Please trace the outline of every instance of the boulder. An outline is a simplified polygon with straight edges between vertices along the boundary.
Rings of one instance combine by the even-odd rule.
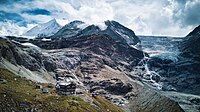
[[[47,88],[42,88],[42,92],[47,94],[48,92],[49,94],[49,89]]]
[[[4,79],[0,79],[0,83],[2,84],[6,84],[7,82],[8,81]]]

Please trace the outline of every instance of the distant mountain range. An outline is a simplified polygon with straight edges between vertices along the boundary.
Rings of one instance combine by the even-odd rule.
[[[19,33],[20,29],[16,26],[18,25],[13,26],[12,24],[5,25],[5,27],[2,27],[0,31],[1,36],[2,35],[9,36],[16,36],[18,35],[35,37],[40,38],[50,38],[54,39],[59,38],[75,38],[79,37],[84,36],[95,34],[104,34],[109,36],[113,38],[114,40],[123,42],[128,44],[135,48],[140,48],[140,41],[136,36],[134,32],[130,29],[126,27],[115,21],[112,21],[108,20],[104,22],[103,23],[104,26],[103,27],[98,25],[91,25],[87,24],[84,22],[77,20],[71,22],[62,27],[57,21],[56,19],[52,19],[46,23],[40,24],[34,27],[26,32],[22,34],[22,32]]]
[[[13,23],[7,22],[0,24],[0,35],[3,36],[18,36],[22,34],[23,32],[21,28],[17,25]]]

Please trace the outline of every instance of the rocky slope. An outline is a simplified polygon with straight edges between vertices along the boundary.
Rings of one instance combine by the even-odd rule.
[[[0,61],[0,66],[8,69],[18,75],[20,75],[27,78],[35,81],[44,82],[52,81],[54,80],[52,75],[47,73],[44,66],[43,67],[42,58],[42,54],[39,50],[17,43],[19,42],[9,40],[9,39],[0,38]]]
[[[192,59],[200,62],[199,58],[200,54],[199,55],[200,46],[199,48],[200,36],[200,25],[197,27],[191,32],[187,35],[183,41],[183,43],[181,45],[181,51],[184,52],[180,55],[187,58],[191,58]]]
[[[198,26],[184,38],[183,42],[180,46],[181,53],[180,55],[180,59],[182,63],[179,64],[179,66],[181,66],[183,71],[187,71],[187,75],[189,75],[190,76],[188,82],[193,85],[193,86],[189,92],[189,93],[193,93],[199,95],[200,95],[200,67],[199,69],[200,63],[200,49],[199,45],[200,41],[200,26]],[[191,67],[188,67],[189,66]]]

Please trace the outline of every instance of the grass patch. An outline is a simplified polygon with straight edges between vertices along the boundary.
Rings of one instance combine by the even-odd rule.
[[[0,111],[5,112],[18,111],[22,112],[27,111],[33,111],[38,112],[36,111],[49,112],[101,112],[99,111],[104,112],[108,111],[115,112],[121,112],[122,110],[108,101],[98,96],[94,98],[92,97],[94,99],[94,103],[99,107],[97,109],[97,107],[86,102],[79,97],[75,96],[61,96],[56,94],[55,92],[55,88],[49,88],[50,93],[48,94],[43,94],[41,90],[42,89],[35,89],[37,83],[31,81],[21,77],[17,76],[11,72],[6,69],[0,68]],[[42,84],[43,87],[47,87],[48,84]]]

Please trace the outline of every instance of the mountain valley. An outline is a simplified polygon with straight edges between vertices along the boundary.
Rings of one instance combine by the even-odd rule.
[[[186,48],[193,50],[193,46],[187,46],[183,49],[180,48],[183,46],[188,45],[184,37],[166,37],[136,36],[134,32],[119,23],[115,21],[105,21],[106,29],[102,29],[94,25],[86,26],[83,28],[79,26],[85,23],[84,22],[78,21],[73,21],[61,28],[58,32],[53,35],[46,36],[46,35],[32,39],[28,39],[23,37],[7,36],[2,36],[0,39],[0,67],[8,70],[16,75],[29,80],[34,81],[34,83],[55,84],[62,79],[69,79],[76,83],[81,93],[90,94],[106,99],[123,109],[123,111],[132,112],[180,112],[184,111],[189,112],[198,112],[200,108],[199,99],[199,79],[198,67],[199,61],[197,57],[191,58],[187,56]],[[191,38],[195,37],[199,33],[194,33],[189,36]],[[188,66],[192,66],[191,69],[186,69]],[[82,95],[76,95],[78,96],[84,99]],[[94,106],[94,104],[86,100],[90,104]],[[102,111],[103,107],[96,111]],[[197,53],[192,51],[191,51],[191,53]]]

